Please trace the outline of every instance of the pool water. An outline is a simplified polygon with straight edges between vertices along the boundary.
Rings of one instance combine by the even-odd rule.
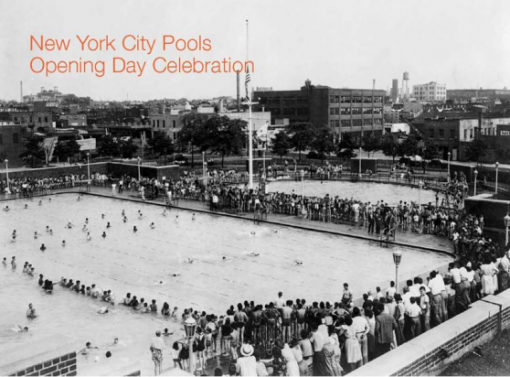
[[[250,221],[215,215],[197,213],[193,219],[191,211],[172,209],[164,218],[163,207],[85,195],[77,202],[78,195],[66,194],[43,198],[41,207],[36,199],[7,202],[12,211],[0,213],[0,259],[16,256],[18,266],[16,272],[0,265],[0,302],[4,303],[0,325],[0,346],[29,345],[31,341],[61,333],[83,343],[87,341],[104,346],[118,336],[127,346],[115,353],[117,362],[125,363],[141,357],[145,368],[152,368],[148,347],[155,330],[167,327],[176,334],[166,341],[178,340],[184,335],[180,324],[157,315],[135,313],[122,306],[115,306],[111,315],[96,314],[102,303],[57,287],[53,295],[44,294],[37,283],[39,273],[55,282],[63,276],[89,286],[94,283],[102,290],[112,289],[118,302],[129,292],[149,302],[155,298],[160,310],[164,301],[179,308],[179,314],[185,306],[222,315],[230,305],[247,300],[265,304],[276,297],[278,291],[284,291],[284,298],[305,298],[309,301],[339,301],[343,283],[348,281],[356,297],[380,284],[386,284],[394,278],[393,249],[380,248],[378,244],[339,236],[281,226],[255,225]],[[399,269],[401,276],[410,277],[447,263],[451,259],[445,255],[401,247],[406,261]],[[39,314],[38,318],[30,322],[24,316],[29,303],[33,303]],[[35,277],[21,273],[25,260],[35,267]],[[17,334],[10,329],[16,324],[32,328],[28,334]],[[79,375],[91,370],[90,361],[80,360]],[[82,228],[87,217],[92,240],[88,242]],[[16,242],[11,243],[11,233],[15,228],[18,235]],[[122,221],[121,210],[126,212],[128,223]],[[53,236],[45,232],[46,225],[53,229]],[[71,229],[64,228],[69,221],[76,226]],[[47,248],[45,252],[38,250],[43,242]],[[42,236],[34,240],[35,230]],[[137,218],[140,210],[144,218]],[[249,253],[259,253],[256,258]],[[67,246],[61,246],[64,238]],[[105,228],[110,221],[111,229]],[[155,229],[149,227],[154,221]]]
[[[299,195],[323,197],[328,194],[333,198],[337,196],[342,199],[351,199],[351,198],[365,202],[375,203],[382,200],[391,205],[396,205],[401,201],[414,202],[418,203],[421,195],[421,203],[423,204],[431,202],[435,204],[435,191],[422,189],[420,194],[419,188],[389,184],[362,182],[336,181],[310,181],[306,180],[302,182],[288,181],[271,181],[267,186],[268,192],[284,192],[289,194],[293,192]],[[439,201],[445,196],[440,194]]]

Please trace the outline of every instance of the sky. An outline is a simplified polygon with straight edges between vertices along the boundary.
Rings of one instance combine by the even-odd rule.
[[[253,87],[271,87],[276,90],[299,89],[307,78],[313,83],[339,88],[372,88],[372,82],[376,79],[376,89],[389,89],[394,78],[401,80],[405,70],[410,74],[409,86],[435,81],[446,84],[447,89],[490,88],[510,87],[510,0],[500,0],[241,0],[98,0],[77,1],[59,0],[28,0],[14,1],[0,0],[0,100],[20,99],[20,80],[25,94],[36,94],[42,86],[48,89],[57,86],[61,92],[91,97],[96,100],[144,100],[168,98],[207,98],[236,95],[236,73],[213,74],[155,73],[150,66],[156,58],[175,59],[221,60],[229,57],[235,60],[247,60],[246,20],[249,20],[249,59],[255,63],[250,82]],[[30,62],[35,58],[54,62],[77,60],[105,61],[106,67],[105,77],[97,77],[92,73],[55,73],[48,76],[30,71]],[[165,52],[162,48],[163,34],[185,39],[209,38],[211,51],[177,51],[172,44]],[[121,40],[126,35],[136,35],[157,40],[153,53],[121,51]],[[30,49],[30,36],[71,40],[68,51],[39,51]],[[76,35],[82,37],[115,39],[116,51],[81,51]],[[132,73],[113,73],[112,61],[116,57],[147,64],[143,74],[139,77]],[[33,67],[39,69],[41,60]]]

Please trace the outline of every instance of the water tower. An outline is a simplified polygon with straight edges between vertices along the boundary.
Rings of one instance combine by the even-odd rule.
[[[403,75],[403,80],[402,85],[403,83],[402,92],[402,93],[404,100],[408,100],[409,98],[409,88],[408,84],[409,80],[409,74],[408,72],[404,72]]]

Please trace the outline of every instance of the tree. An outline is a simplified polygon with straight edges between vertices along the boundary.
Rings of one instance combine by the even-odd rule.
[[[119,149],[118,153],[120,154],[122,158],[132,158],[136,153],[138,149],[138,146],[134,144],[133,140],[130,138],[129,140],[125,141],[121,141],[118,143]]]
[[[165,156],[173,153],[174,147],[171,139],[166,133],[162,132],[156,132],[152,138],[147,141],[149,145],[153,152],[158,154],[158,156],[165,155]]]
[[[380,138],[376,137],[373,132],[372,132],[365,134],[363,138],[363,149],[368,152],[368,156],[370,156],[370,152],[374,152],[380,150],[381,148],[381,143]]]
[[[119,143],[110,135],[104,135],[101,139],[101,141],[97,149],[97,152],[102,156],[118,156],[120,152],[119,149]]]
[[[337,156],[340,157],[352,158],[354,155],[354,149],[358,148],[357,144],[355,143],[353,135],[350,133],[342,133],[342,138],[338,145],[337,150]]]
[[[313,139],[310,143],[310,147],[316,150],[322,158],[322,160],[326,157],[324,156],[336,150],[336,147],[334,139],[334,134],[330,127],[324,125],[315,130],[315,134]]]
[[[69,158],[79,153],[80,149],[80,145],[76,142],[75,138],[67,141],[59,141],[55,147],[53,153],[53,155],[57,157],[59,161],[65,161]]]
[[[301,152],[307,149],[310,145],[310,144],[314,139],[316,135],[316,129],[311,123],[307,122],[300,122],[298,123],[293,123],[288,126],[286,132],[290,139],[291,147],[292,147],[299,152],[299,160],[301,160]]]
[[[411,156],[415,156],[418,151],[418,142],[414,136],[413,135],[409,135],[402,143],[400,143],[398,148],[397,149],[397,153],[400,157]]]
[[[291,146],[289,137],[288,136],[284,131],[281,131],[276,134],[274,139],[273,140],[272,152],[280,156],[281,160],[285,154],[286,156]]]
[[[25,163],[31,167],[35,167],[38,163],[45,160],[45,154],[44,150],[40,145],[40,140],[33,138],[25,140],[24,151],[20,155],[20,157]]]
[[[222,157],[222,168],[224,163],[224,157],[234,154],[240,155],[247,139],[246,130],[247,124],[244,120],[238,119],[231,119],[226,116],[216,116],[208,119],[201,127],[201,134],[199,147],[202,151],[209,150],[213,153],[220,153]]]
[[[393,163],[395,160],[395,156],[399,155],[398,154],[398,150],[399,146],[398,138],[393,134],[389,133],[385,134],[382,140],[381,145],[381,149],[384,155],[393,157]]]
[[[200,147],[203,143],[203,135],[202,130],[204,125],[208,118],[207,116],[200,114],[188,114],[183,117],[183,126],[177,135],[179,143],[181,148],[187,145],[191,145],[191,156],[192,158],[191,167],[194,167],[194,147],[197,147],[203,151],[207,150]]]
[[[433,139],[426,139],[425,142],[424,159],[434,159],[438,157],[439,150],[439,146],[437,142]]]
[[[483,138],[478,138],[470,142],[468,147],[466,151],[466,157],[468,161],[476,162],[480,162],[487,154],[490,147],[489,143]]]

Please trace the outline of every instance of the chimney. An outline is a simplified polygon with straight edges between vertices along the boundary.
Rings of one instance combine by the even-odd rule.
[[[236,72],[237,82],[237,111],[240,112],[240,75],[239,71]]]

